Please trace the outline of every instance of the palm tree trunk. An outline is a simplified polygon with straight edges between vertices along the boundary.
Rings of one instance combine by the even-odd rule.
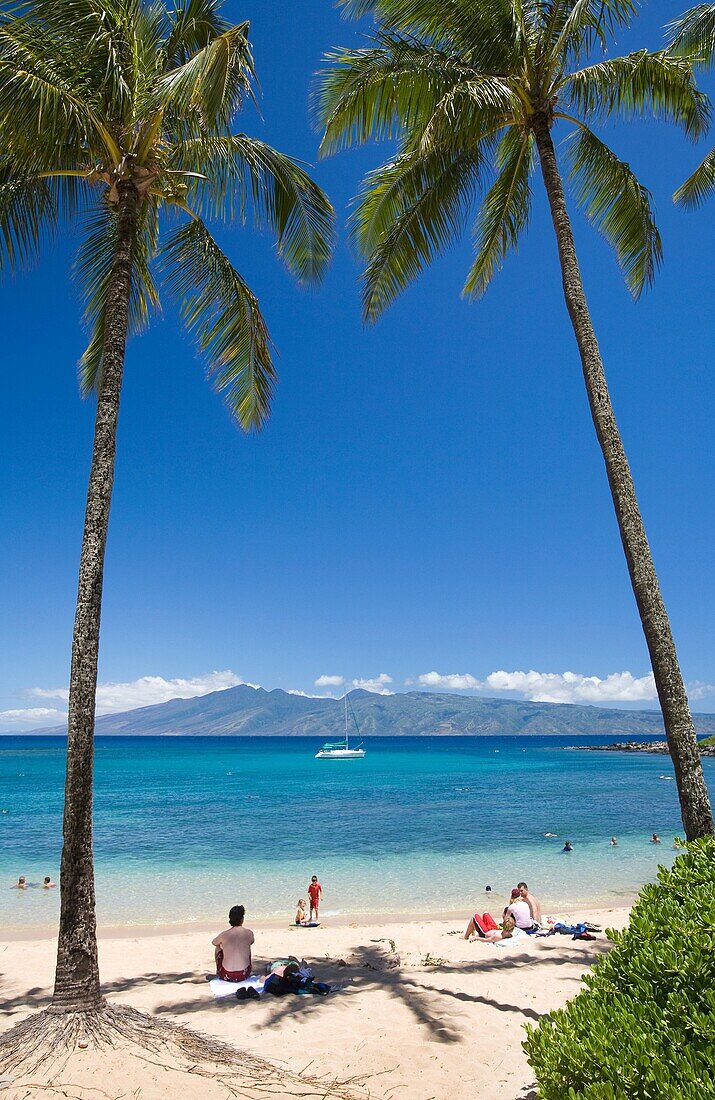
[[[548,117],[544,112],[533,115],[532,125],[557,240],[565,299],[579,349],[592,417],[604,460],[632,585],[648,648],[677,782],[683,823],[688,841],[713,832],[713,817],[702,769],[695,731],[669,622],[637,500],[633,481],[611,402],[602,362],[584,291]]]
[[[76,613],[73,638],[69,702],[67,756],[60,887],[61,903],[57,962],[52,1009],[56,1011],[97,1011],[102,1008],[97,953],[92,827],[93,763],[95,708],[104,563],[114,472],[116,439],[132,279],[132,256],[138,216],[138,195],[133,183],[120,183],[119,192],[117,246],[107,292],[102,374],[98,397],[93,448],[80,563]]]

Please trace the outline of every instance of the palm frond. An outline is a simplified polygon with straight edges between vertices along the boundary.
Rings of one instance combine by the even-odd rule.
[[[228,31],[230,26],[220,13],[219,6],[215,0],[186,0],[167,13],[167,32],[162,51],[165,59],[165,67],[173,68],[185,65],[192,55],[208,46],[210,42]]]
[[[672,50],[680,55],[687,57],[695,65],[715,65],[715,3],[697,5],[689,10],[679,19],[669,24],[668,31]]]
[[[715,193],[715,149],[712,149],[692,175],[678,189],[673,196],[675,202],[691,208],[699,205]]]
[[[109,136],[87,99],[85,74],[81,52],[76,51],[76,72],[69,74],[69,58],[57,59],[57,43],[39,27],[21,20],[0,22],[0,113],[5,141],[16,139],[25,145],[28,157],[32,157],[33,147],[42,156],[51,143],[77,158],[82,157],[91,164],[99,149],[106,150]],[[34,157],[26,166],[29,172],[35,166]]]
[[[397,32],[415,36],[436,46],[450,46],[459,50],[468,64],[492,74],[502,74],[509,70],[518,57],[520,38],[519,20],[513,0],[491,0],[487,3],[476,3],[472,0],[376,0],[372,3],[361,0],[338,0],[338,4],[349,17],[371,14],[383,28],[389,27]]]
[[[476,224],[475,245],[477,255],[464,287],[464,295],[473,300],[484,294],[495,274],[500,270],[509,251],[517,247],[520,235],[528,223],[531,203],[530,174],[532,166],[532,134],[512,126],[501,139],[497,154],[498,176],[482,202]]]
[[[173,233],[162,250],[162,263],[170,289],[181,302],[181,314],[188,331],[194,334],[201,352],[207,360],[208,373],[217,392],[223,392],[230,413],[245,430],[260,429],[269,415],[271,400],[276,381],[268,332],[256,298],[200,220],[194,220]]]
[[[57,207],[48,181],[22,175],[11,162],[0,165],[0,273],[4,274],[6,270],[13,271],[30,263],[38,253],[44,234],[54,232],[57,220]]]
[[[708,98],[696,88],[690,63],[664,51],[653,53],[644,50],[629,55],[599,62],[571,74],[561,84],[575,109],[582,112],[586,117],[604,119],[614,114],[629,117],[646,115],[663,118],[682,126],[687,135],[695,139],[707,130],[710,121],[711,107]]]
[[[165,73],[157,83],[157,103],[180,116],[194,110],[198,111],[204,126],[208,129],[227,126],[245,98],[253,95],[254,66],[248,36],[249,23],[242,23],[213,38],[185,62]]]
[[[655,221],[649,192],[636,178],[629,165],[619,160],[611,150],[586,127],[582,127],[571,136],[566,145],[569,174],[577,200],[583,208],[587,218],[602,234],[614,249],[626,282],[634,297],[638,297],[644,288],[652,282],[662,258],[662,243]]]
[[[479,146],[466,149],[405,154],[366,176],[356,210],[350,220],[352,234],[361,252],[369,258],[363,281],[363,308],[366,321],[373,321],[422,270],[434,257],[459,238],[471,205],[478,194],[485,162],[485,149]]]
[[[419,144],[422,149],[439,146],[443,148],[477,143],[499,128],[511,124],[521,113],[520,99],[504,79],[492,77],[483,77],[464,80],[452,88],[441,98],[419,138]]]
[[[85,235],[79,250],[74,269],[74,276],[84,299],[84,321],[90,333],[90,341],[79,363],[80,392],[84,398],[100,387],[103,362],[107,293],[116,252],[118,228],[117,206],[104,202],[88,215]],[[128,335],[133,335],[145,330],[152,313],[159,309],[159,297],[150,269],[150,263],[156,247],[158,228],[156,203],[148,202],[143,205],[134,245],[132,260],[132,282],[129,309]]]
[[[326,195],[298,163],[260,140],[241,134],[183,141],[177,145],[175,158],[172,163],[178,169],[200,173],[206,178],[191,177],[190,190],[212,215],[226,215],[233,219],[235,211],[243,221],[247,207],[252,206],[255,224],[272,230],[276,237],[278,252],[288,268],[301,281],[314,281],[322,278],[330,259],[334,237],[334,212]]]
[[[466,64],[445,51],[398,34],[379,34],[376,46],[366,49],[337,51],[325,56],[331,67],[321,74],[313,100],[314,112],[325,130],[321,145],[321,155],[329,155],[352,145],[399,136],[407,130],[426,125],[440,99],[453,86],[473,73]]]
[[[618,29],[628,25],[637,12],[637,0],[570,0],[558,6],[554,28],[555,34],[547,49],[556,64],[565,63],[570,59],[590,52],[596,44],[605,50],[609,38],[613,38]]]

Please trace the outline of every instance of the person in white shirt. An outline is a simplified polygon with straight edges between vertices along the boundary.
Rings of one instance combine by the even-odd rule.
[[[534,923],[529,906],[526,901],[522,898],[519,888],[514,888],[511,892],[511,901],[504,910],[504,915],[511,914],[516,922],[516,927],[526,931],[532,930]]]
[[[527,883],[522,881],[516,884],[523,900],[527,902],[531,913],[532,919],[536,924],[541,924],[542,920],[541,904],[538,898],[530,892]]]

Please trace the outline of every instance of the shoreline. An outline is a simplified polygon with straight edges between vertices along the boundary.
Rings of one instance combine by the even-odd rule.
[[[421,926],[426,927],[461,921],[466,925],[474,911],[493,910],[496,917],[508,902],[495,892],[458,909],[431,911],[420,916],[408,912],[364,912],[352,914],[344,913],[325,916],[318,929],[300,928],[284,918],[258,918],[251,920],[249,911],[246,923],[257,932],[273,932],[281,930],[309,935],[322,930],[343,929],[360,930],[376,926]],[[190,935],[196,933],[215,935],[217,927],[226,921],[218,913],[215,919],[205,917],[175,923],[127,924],[105,925],[98,923],[97,932],[98,940],[144,939]],[[636,899],[637,891],[628,902],[624,899],[584,898],[577,907],[571,900],[561,905],[544,904],[544,915],[573,917],[587,910],[602,913],[629,913]],[[32,943],[53,940],[57,935],[57,922],[48,925],[0,926],[0,934],[6,943]]]

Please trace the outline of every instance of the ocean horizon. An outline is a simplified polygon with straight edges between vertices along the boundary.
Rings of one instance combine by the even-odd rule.
[[[95,856],[98,919],[102,926],[174,925],[223,919],[230,904],[243,903],[251,919],[290,919],[311,875],[317,873],[324,887],[323,915],[345,918],[372,915],[419,916],[481,907],[497,909],[516,880],[525,879],[549,909],[630,904],[639,888],[675,857],[673,839],[683,834],[671,759],[662,755],[568,751],[568,745],[609,743],[610,738],[522,736],[366,738],[367,757],[349,761],[315,760],[316,738],[168,737],[99,737],[95,749]],[[34,884],[59,873],[65,757],[65,737],[4,737],[0,743],[0,925],[7,928],[51,927],[57,919],[58,891],[10,889],[22,873]],[[711,787],[715,778],[715,760],[702,762]],[[560,851],[566,838],[575,846],[569,855]],[[659,846],[648,841],[654,831],[663,839]]]

